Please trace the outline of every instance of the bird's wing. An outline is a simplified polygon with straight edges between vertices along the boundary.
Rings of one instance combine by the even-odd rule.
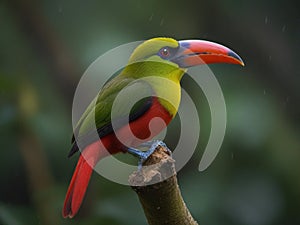
[[[152,106],[152,100],[153,90],[149,84],[143,81],[126,78],[116,78],[106,84],[97,97],[91,103],[78,122],[73,134],[72,141],[73,145],[68,156],[71,156],[78,151],[78,146],[83,149],[90,144],[107,135],[108,134],[130,122],[135,120],[146,112]]]

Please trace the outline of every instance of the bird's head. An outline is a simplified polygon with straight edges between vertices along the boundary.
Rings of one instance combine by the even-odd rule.
[[[131,64],[142,63],[144,70],[148,70],[157,73],[161,73],[165,72],[176,69],[182,74],[186,71],[187,68],[203,64],[220,63],[226,63],[244,65],[242,59],[232,50],[222,45],[212,42],[201,40],[187,40],[177,41],[171,38],[153,38],[144,42],[137,47],[132,54],[129,60],[129,65]],[[152,66],[154,62],[157,66]],[[180,79],[182,75],[178,77]]]

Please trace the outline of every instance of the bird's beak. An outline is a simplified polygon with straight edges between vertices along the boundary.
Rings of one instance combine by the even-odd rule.
[[[198,65],[204,64],[219,63],[223,63],[238,64],[244,66],[244,64],[242,60],[235,52],[228,48],[219,44],[212,42],[201,40],[184,40],[179,42],[179,50],[171,61],[177,64],[182,68],[186,68]]]

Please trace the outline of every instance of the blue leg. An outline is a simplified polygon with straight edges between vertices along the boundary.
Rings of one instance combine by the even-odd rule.
[[[132,154],[132,155],[136,156],[140,159],[138,165],[138,167],[139,171],[142,167],[142,165],[147,158],[153,153],[158,146],[161,146],[167,149],[170,154],[172,153],[168,148],[165,143],[161,141],[156,140],[154,141],[149,141],[144,143],[139,146],[144,147],[150,147],[149,150],[145,151],[141,151],[137,149],[133,148],[129,148],[127,149],[128,153]]]
[[[139,158],[138,166],[138,170],[140,170],[142,167],[142,165],[147,159],[155,150],[155,148],[153,149],[151,148],[147,151],[143,151],[133,148],[129,148],[127,149],[128,153],[129,153]]]

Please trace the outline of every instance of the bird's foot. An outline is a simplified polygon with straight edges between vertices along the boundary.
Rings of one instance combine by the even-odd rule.
[[[171,151],[163,141],[157,140],[150,140],[152,141],[148,141],[141,144],[140,147],[150,147],[150,148],[154,147],[155,150],[158,146],[161,146],[165,148],[171,156],[172,152]]]
[[[138,167],[139,171],[141,169],[144,162],[148,159],[150,155],[152,155],[155,150],[158,146],[162,146],[169,152],[167,153],[171,155],[172,153],[164,142],[157,140],[154,141],[149,141],[141,144],[140,147],[150,147],[149,150],[145,151],[141,151],[137,149],[133,148],[129,148],[127,149],[128,153],[129,153],[139,158]]]

